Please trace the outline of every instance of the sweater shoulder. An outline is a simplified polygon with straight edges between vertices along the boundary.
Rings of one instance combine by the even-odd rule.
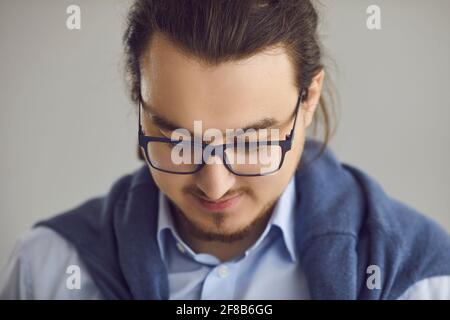
[[[447,231],[435,221],[422,212],[399,200],[389,196],[378,182],[367,174],[358,169],[347,165],[342,165],[346,170],[350,172],[358,183],[365,199],[365,210],[360,232],[365,232],[374,235],[378,235],[398,247],[417,245],[423,248],[436,246],[450,249],[450,237]]]
[[[446,276],[450,276],[450,237],[447,231],[441,226],[423,213],[400,201],[386,194],[378,182],[363,172],[348,165],[342,166],[353,175],[364,195],[365,208],[357,234],[357,248],[360,262],[364,262],[364,266],[371,265],[379,265],[386,274],[386,286],[392,287],[389,298],[396,298],[412,285],[426,279]]]

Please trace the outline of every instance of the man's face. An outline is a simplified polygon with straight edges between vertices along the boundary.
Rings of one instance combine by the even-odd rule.
[[[284,139],[293,126],[293,113],[298,97],[299,91],[294,82],[294,69],[285,50],[280,48],[260,53],[247,60],[231,61],[214,67],[201,65],[195,58],[186,56],[168,40],[156,33],[141,59],[141,91],[144,110],[141,115],[143,129],[146,135],[166,137],[170,137],[171,132],[162,127],[152,116],[162,119],[176,126],[194,132],[194,121],[201,121],[203,129],[216,128],[225,133],[227,129],[241,129],[264,120],[269,120],[270,128],[279,129],[280,139]],[[223,164],[209,164],[195,174],[181,175],[166,173],[150,168],[152,176],[160,190],[169,198],[176,208],[175,212],[190,226],[192,233],[199,238],[221,241],[232,241],[240,238],[250,231],[255,224],[270,214],[271,208],[281,194],[295,171],[303,149],[306,127],[310,124],[319,95],[322,76],[316,89],[313,84],[308,100],[301,107],[298,116],[293,148],[286,155],[282,168],[276,173],[268,176],[254,177],[245,177],[233,175]]]

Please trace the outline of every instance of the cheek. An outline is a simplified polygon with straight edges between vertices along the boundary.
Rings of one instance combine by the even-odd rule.
[[[288,171],[287,175],[288,174],[293,174],[297,167],[302,155],[305,142],[305,130],[303,125],[300,121],[295,134],[293,147],[290,151],[286,153],[284,163],[281,171],[284,172]]]
[[[247,181],[246,185],[253,190],[253,192],[256,198],[255,200],[261,205],[265,205],[269,201],[274,200],[283,190],[289,180],[289,175],[280,170],[277,174],[273,175],[257,177],[253,178],[253,180]]]
[[[300,159],[301,154],[303,150],[303,142],[296,144],[296,146],[287,153],[286,153],[283,165],[279,171],[274,175],[265,176],[256,178],[253,182],[249,182],[249,184],[254,191],[258,198],[268,199],[272,199],[280,195],[292,177],[296,170]],[[300,141],[300,137],[296,137],[296,141]]]
[[[286,155],[284,163],[282,168],[279,173],[290,175],[292,175],[297,168],[298,164],[300,160],[303,149],[303,140],[301,145],[300,143],[296,143],[295,147],[289,151]]]
[[[170,198],[175,200],[179,198],[182,192],[182,188],[188,183],[189,177],[185,175],[178,175],[161,172],[152,168],[151,170],[152,176],[156,184],[160,190]]]

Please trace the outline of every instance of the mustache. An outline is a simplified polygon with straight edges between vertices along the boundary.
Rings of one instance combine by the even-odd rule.
[[[228,190],[220,199],[214,201],[220,202],[223,199],[231,198],[237,195],[244,194],[246,194],[252,197],[254,196],[253,190],[247,187],[241,187],[239,188],[233,189]],[[202,190],[197,187],[193,186],[186,186],[181,190],[185,193],[193,195],[197,197],[205,199],[209,199],[209,198]]]

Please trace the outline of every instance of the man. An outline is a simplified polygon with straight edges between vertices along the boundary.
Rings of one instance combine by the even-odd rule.
[[[339,163],[326,145],[306,138],[306,131],[314,122],[319,111],[327,117],[327,109],[321,100],[324,72],[317,35],[317,15],[310,1],[163,1],[137,0],[131,10],[124,39],[132,100],[139,109],[139,146],[146,165],[117,181],[105,197],[92,199],[69,211],[36,225],[18,244],[5,271],[0,296],[7,298],[40,299],[70,298],[75,299],[380,299],[450,299],[450,240],[445,231],[410,208],[388,197],[377,183],[358,169]]]

